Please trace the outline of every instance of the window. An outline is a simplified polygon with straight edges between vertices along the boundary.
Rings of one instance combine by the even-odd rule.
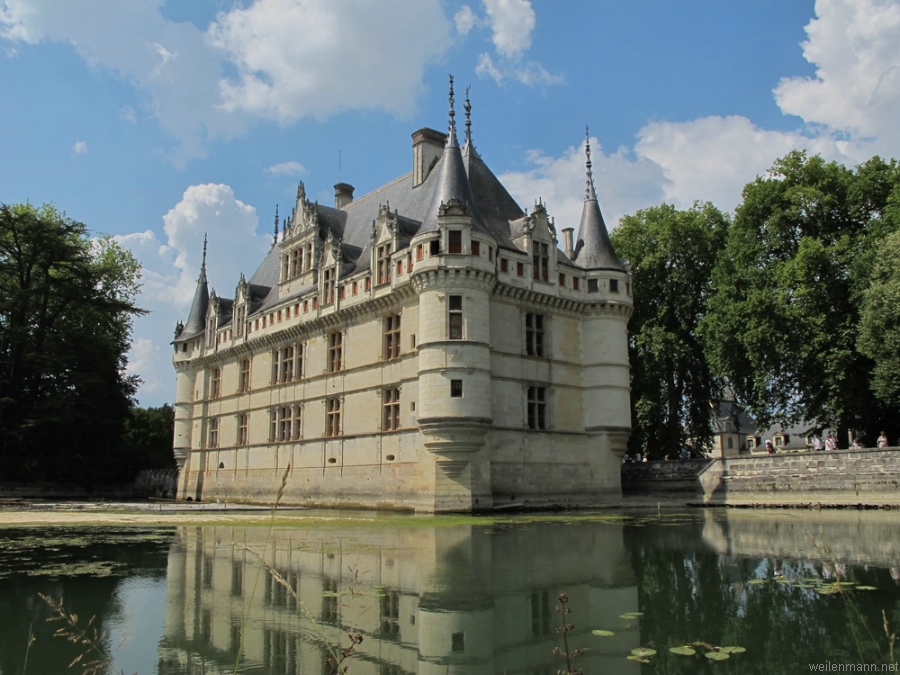
[[[450,254],[458,254],[462,253],[462,232],[458,230],[450,230],[448,233],[448,249]]]
[[[324,270],[323,275],[323,304],[330,304],[334,302],[335,296],[336,269],[333,268]]]
[[[209,317],[207,328],[207,346],[211,348],[215,346],[216,342],[216,335],[215,333],[217,325],[216,316]]]
[[[397,359],[400,355],[400,315],[393,315],[384,318],[384,360]]]
[[[450,397],[463,397],[463,384],[462,380],[454,379],[450,381]]]
[[[566,278],[564,274],[558,274],[558,285],[562,287],[565,287],[566,283]]]
[[[301,248],[296,248],[291,253],[291,264],[290,275],[292,278],[298,276],[303,270],[303,259],[302,261],[303,252]]]
[[[529,386],[527,390],[527,425],[529,429],[540,430],[546,429],[546,387]]]
[[[210,384],[210,398],[217,398],[220,396],[221,384],[221,369],[217,367],[211,371]]]
[[[376,264],[377,284],[379,285],[390,282],[391,278],[390,258],[391,250],[391,244],[385,244],[376,248]]]
[[[517,275],[521,277],[524,276],[524,263],[520,262],[516,262]]]
[[[548,281],[549,267],[549,246],[545,243],[533,242],[533,280]]]
[[[246,306],[242,306],[235,309],[234,319],[235,331],[235,335],[240,338],[244,333],[244,326],[246,319]]]
[[[403,265],[402,260],[398,260],[396,263],[396,276],[399,277],[402,275],[403,269]]]
[[[327,372],[336,372],[342,369],[342,332],[333,332],[328,335],[328,355]]]
[[[618,293],[619,291],[618,280],[614,279],[610,279],[609,283],[610,285],[610,292],[613,293]]]
[[[290,382],[293,378],[294,356],[294,350],[292,346],[282,348],[281,353],[281,369],[279,380],[281,382]]]
[[[463,333],[462,296],[458,295],[450,295],[448,301],[448,308],[449,312],[448,319],[448,339],[463,339]]]
[[[400,395],[400,388],[390,388],[383,391],[383,418],[382,431],[393,431],[400,428],[400,405],[399,401]]]
[[[277,436],[276,440],[281,442],[291,440],[293,433],[293,409],[289,406],[281,406],[276,409],[277,421]]]
[[[249,417],[249,413],[239,413],[237,420],[237,434],[236,441],[237,445],[244,445],[248,444]]]
[[[508,273],[508,259],[504,258],[500,258],[500,271],[504,273]]]
[[[352,284],[352,295],[357,295],[358,291],[358,281],[353,281]]]
[[[440,251],[440,244],[439,240],[433,240],[429,242],[429,255],[434,256],[439,255]]]
[[[525,330],[526,354],[530,356],[544,356],[544,331],[545,317],[539,314],[527,313],[525,319]]]
[[[313,245],[308,243],[305,249],[305,269],[308,270],[312,269],[312,265]]]
[[[301,377],[302,369],[302,359],[303,349],[302,345],[291,345],[272,351],[272,383],[275,384],[290,382]]]
[[[578,290],[580,290],[580,278],[578,277],[573,277],[573,289],[577,291]]]
[[[418,244],[416,250],[416,260],[419,261],[423,260],[424,256],[424,248],[422,244]]]
[[[599,288],[597,279],[588,279],[588,289],[587,289],[589,293],[594,293],[598,292]]]
[[[471,255],[475,257],[480,257],[480,243],[476,241],[471,241]]]
[[[210,418],[208,430],[208,448],[218,448],[219,419],[218,418]]]
[[[326,437],[335,437],[341,435],[341,399],[337,397],[333,397],[326,400]]]

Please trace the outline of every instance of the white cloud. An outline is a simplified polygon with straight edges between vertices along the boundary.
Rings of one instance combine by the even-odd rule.
[[[71,151],[75,156],[79,155],[84,154],[88,152],[88,145],[86,141],[77,141],[72,145]]]
[[[558,232],[567,227],[578,229],[583,207],[586,184],[586,158],[583,143],[566,148],[559,157],[552,157],[538,151],[529,151],[527,159],[532,168],[524,172],[509,172],[499,175],[500,179],[520,205],[530,209],[538,198],[545,203],[549,214],[554,218]],[[661,167],[645,159],[630,159],[624,149],[606,155],[597,139],[591,138],[592,170],[597,193],[608,228],[614,228],[622,216],[651,204],[660,203],[664,198],[662,187],[664,180]]]
[[[254,208],[238,200],[229,186],[218,183],[188,186],[179,202],[162,217],[165,240],[160,240],[152,229],[115,237],[118,242],[132,251],[142,265],[142,287],[138,304],[151,312],[135,321],[135,339],[129,359],[129,370],[146,381],[139,394],[143,402],[157,404],[172,399],[171,367],[166,350],[150,348],[171,342],[176,321],[187,319],[202,260],[204,235],[208,237],[207,269],[210,286],[222,297],[232,297],[242,271],[249,279],[270,248],[271,235],[257,234],[258,217]]]
[[[806,26],[808,38],[802,45],[805,58],[816,66],[816,77],[783,78],[774,92],[777,102],[785,113],[796,115],[808,122],[823,125],[829,130],[845,132],[855,139],[877,139],[880,154],[899,155],[900,148],[900,59],[900,4],[894,0],[818,0],[816,4],[817,17]]]
[[[377,3],[366,0],[259,0],[251,5],[220,14],[208,30],[208,39],[237,70],[237,76],[220,80],[222,107],[228,111],[244,111],[285,124],[307,115],[324,117],[345,109],[378,108],[405,115],[413,109],[425,66],[440,59],[450,44],[450,25],[438,0],[394,0],[390,3]]]
[[[474,27],[478,20],[477,17],[469,5],[464,5],[454,16],[457,32],[462,35],[467,35],[472,28]]]
[[[287,161],[275,164],[269,167],[265,171],[268,173],[276,175],[283,175],[294,176],[303,174],[306,170],[304,166],[298,162],[294,161]]]
[[[499,86],[510,80],[529,86],[544,86],[565,83],[565,77],[551,73],[540,63],[525,59],[524,55],[531,47],[533,32],[536,26],[536,16],[530,0],[483,0],[486,16],[480,20],[467,5],[456,14],[457,31],[465,35],[474,26],[491,28],[492,42],[497,53],[497,60],[485,51],[479,55],[475,73],[480,77],[493,79]]]
[[[49,41],[67,44],[99,72],[109,71],[125,78],[146,96],[147,113],[179,144],[169,155],[177,164],[204,154],[209,141],[232,138],[244,132],[259,117],[286,123],[311,115],[322,118],[347,109],[366,108],[405,114],[412,112],[421,89],[425,65],[441,60],[450,45],[450,24],[439,0],[393,0],[389,4],[361,0],[259,0],[221,12],[205,32],[190,23],[169,21],[159,12],[165,0],[80,0],[76,3],[53,0],[1,0],[0,5],[0,36],[11,45]],[[122,117],[130,122],[137,118],[126,110]]]
[[[124,106],[120,112],[122,119],[132,124],[137,124],[137,116],[134,110],[131,106]]]
[[[502,56],[511,59],[516,59],[531,47],[531,36],[536,24],[536,16],[529,0],[484,0],[489,24],[492,29],[492,40],[498,53]]]
[[[816,78],[784,78],[773,93],[783,112],[800,116],[806,125],[796,131],[764,130],[743,116],[710,116],[679,123],[662,121],[647,123],[638,133],[634,149],[607,156],[597,153],[598,191],[610,227],[623,214],[665,201],[686,209],[696,201],[711,201],[722,210],[731,211],[740,203],[742,187],[769,169],[775,160],[797,148],[852,166],[874,155],[900,156],[900,49],[900,4],[892,0],[817,0],[817,17],[806,27],[809,38],[803,45],[805,57],[817,67]],[[546,195],[549,211],[570,223],[581,206],[569,196],[580,159],[571,147],[557,157],[532,152],[529,157],[530,169],[504,175],[513,195],[524,204],[536,194]],[[480,73],[496,78],[504,76],[488,57],[479,63]]]

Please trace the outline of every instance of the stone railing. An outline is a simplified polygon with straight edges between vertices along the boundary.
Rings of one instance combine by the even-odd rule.
[[[900,448],[844,450],[828,452],[802,452],[714,460],[698,476],[704,503],[725,505],[822,506],[900,506]]]

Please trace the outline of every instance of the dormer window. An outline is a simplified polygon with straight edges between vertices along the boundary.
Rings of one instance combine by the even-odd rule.
[[[448,249],[450,254],[462,254],[462,232],[458,230],[450,230],[448,233]]]
[[[211,348],[215,346],[216,342],[216,332],[217,322],[215,316],[211,316],[208,320],[207,331],[207,346]]]
[[[546,282],[549,278],[549,246],[545,243],[534,242],[533,247],[533,279]]]
[[[391,267],[390,263],[391,247],[389,243],[377,247],[376,252],[376,276],[378,285],[389,283],[391,279]]]
[[[235,337],[242,337],[244,333],[244,326],[246,318],[246,306],[242,306],[235,308],[234,316],[235,332]]]
[[[334,302],[335,297],[336,273],[336,269],[333,268],[324,270],[323,275],[323,304],[329,304]]]
[[[619,291],[618,280],[614,279],[610,279],[609,284],[611,294],[612,293],[618,293]]]

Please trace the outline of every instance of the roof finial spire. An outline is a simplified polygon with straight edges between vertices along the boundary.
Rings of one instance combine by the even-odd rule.
[[[206,277],[206,269],[207,247],[208,242],[207,237],[207,233],[204,233],[204,237],[202,257],[200,276],[198,282],[205,281]]]
[[[585,142],[586,164],[586,171],[587,175],[586,179],[585,200],[596,199],[596,194],[593,181],[591,155],[589,131],[589,128],[586,124],[585,131]]]
[[[453,85],[454,81],[454,78],[452,74],[449,77],[449,102],[450,106],[449,111],[449,121],[448,144],[449,147],[456,146],[455,102]]]
[[[276,203],[276,208],[274,220],[274,242],[277,243],[279,232],[279,207]]]
[[[466,95],[464,109],[465,107],[465,124],[466,130],[465,141],[467,145],[471,145],[471,106],[469,98],[469,92],[470,86],[467,86],[465,91]]]

